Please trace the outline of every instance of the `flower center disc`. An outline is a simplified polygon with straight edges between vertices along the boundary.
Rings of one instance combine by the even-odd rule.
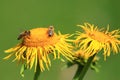
[[[37,28],[30,30],[30,36],[25,36],[23,39],[23,43],[22,41],[23,45],[31,47],[43,47],[49,45],[54,45],[57,41],[58,43],[59,38],[58,37],[54,32],[54,35],[53,36],[49,36],[48,32],[48,28]]]
[[[93,31],[95,32],[89,33],[89,36],[93,39],[97,40],[104,43],[108,41],[109,41],[110,37],[101,32]]]

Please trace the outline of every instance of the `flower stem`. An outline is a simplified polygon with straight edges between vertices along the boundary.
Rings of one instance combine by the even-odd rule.
[[[82,65],[78,65],[78,68],[73,79],[74,80],[79,80],[79,76],[84,66]]]
[[[34,80],[38,80],[38,79],[40,75],[40,68],[38,63],[37,66],[36,71],[34,75]]]
[[[80,65],[79,65],[75,75],[73,79],[74,80],[83,80],[84,77],[90,66],[95,56],[95,54],[89,58],[87,62],[84,66]]]

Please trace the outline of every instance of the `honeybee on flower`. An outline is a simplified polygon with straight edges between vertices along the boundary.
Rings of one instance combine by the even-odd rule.
[[[17,60],[18,61],[24,63],[22,64],[26,64],[27,68],[31,68],[30,69],[35,65],[35,73],[36,71],[37,64],[39,64],[40,70],[43,71],[45,70],[45,65],[48,70],[51,65],[51,61],[49,57],[49,55],[53,54],[54,58],[54,59],[62,57],[61,56],[61,55],[68,59],[69,60],[71,60],[72,56],[72,50],[71,52],[72,46],[69,42],[68,44],[69,39],[68,39],[70,35],[68,34],[62,35],[59,31],[58,34],[55,33],[54,28],[53,26],[49,26],[48,28],[36,28],[26,31],[25,31],[21,33],[20,34],[17,39],[22,41],[20,42],[22,43],[19,43],[14,47],[4,51],[6,52],[4,53],[8,53],[10,54],[3,59],[7,59],[11,57],[12,56],[16,57],[15,58],[13,61]]]

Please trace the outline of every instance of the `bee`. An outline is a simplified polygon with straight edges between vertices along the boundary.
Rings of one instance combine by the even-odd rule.
[[[50,37],[54,35],[54,27],[53,26],[49,26],[48,31],[48,36]]]
[[[27,30],[19,34],[18,38],[16,39],[19,40],[26,36],[30,36],[30,31],[27,31]]]

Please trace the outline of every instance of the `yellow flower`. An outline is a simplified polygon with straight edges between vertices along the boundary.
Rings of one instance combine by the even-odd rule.
[[[45,69],[44,64],[45,64],[48,70],[50,65],[51,67],[51,62],[49,56],[49,54],[53,54],[54,58],[54,59],[59,58],[60,58],[60,54],[64,56],[65,57],[70,60],[71,57],[72,59],[72,51],[71,53],[72,46],[68,43],[66,43],[70,40],[68,39],[67,38],[71,35],[67,34],[63,35],[59,32],[58,33],[60,34],[56,34],[54,31],[54,30],[53,26],[48,27],[50,28],[40,28],[30,29],[32,30],[22,32],[18,37],[18,40],[22,39],[22,42],[20,43],[16,46],[7,50],[5,50],[6,53],[10,53],[9,55],[4,58],[5,59],[7,59],[13,55],[15,55],[15,59],[12,61],[18,60],[19,62],[23,62],[28,66],[26,67],[31,69],[35,64],[35,70],[36,72],[37,63],[39,64],[41,72],[42,71],[46,70]]]
[[[120,44],[120,39],[119,41],[120,35],[120,30],[114,30],[110,32],[109,31],[109,27],[108,25],[107,30],[102,29],[98,29],[98,27],[88,23],[83,24],[85,25],[77,25],[79,26],[84,30],[83,34],[82,32],[77,32],[77,36],[78,35],[75,41],[77,43],[78,43],[81,50],[85,50],[84,51],[87,55],[91,56],[97,53],[101,50],[103,49],[104,53],[103,51],[104,58],[106,61],[106,56],[110,56],[110,52],[113,51],[114,53],[118,53],[120,50],[119,46]]]
[[[81,64],[87,62],[87,61],[89,58],[89,54],[86,54],[84,50],[79,50],[75,51],[75,52],[73,56],[74,56],[74,61],[80,62]],[[99,60],[99,57],[97,56],[95,56],[93,60],[93,62],[95,62]]]
[[[75,52],[74,57],[79,58],[86,60],[89,58],[89,55],[84,53],[86,52],[83,50],[79,50]]]

